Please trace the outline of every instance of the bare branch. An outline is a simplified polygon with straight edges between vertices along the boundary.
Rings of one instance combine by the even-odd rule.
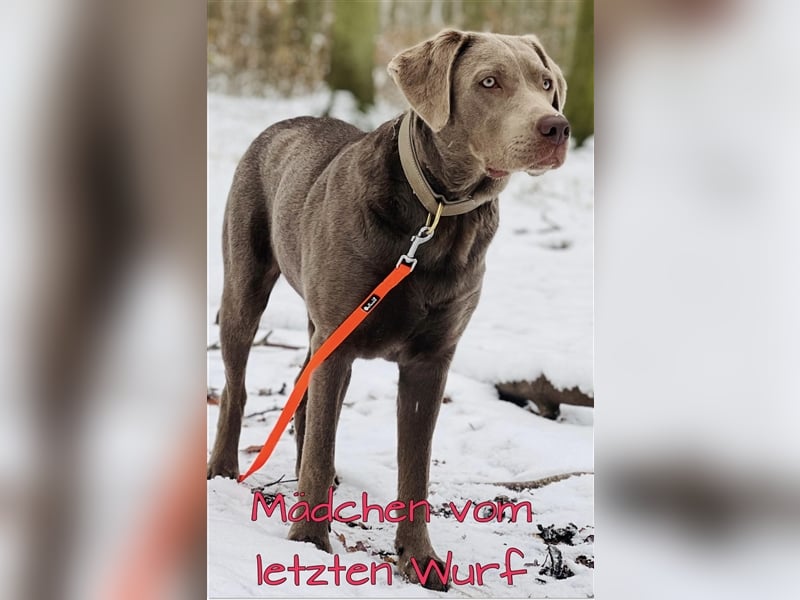
[[[498,486],[505,487],[514,491],[520,491],[540,488],[550,484],[565,480],[572,477],[586,475],[593,475],[593,472],[583,471],[554,475],[537,480],[522,482],[499,482],[492,484]]]

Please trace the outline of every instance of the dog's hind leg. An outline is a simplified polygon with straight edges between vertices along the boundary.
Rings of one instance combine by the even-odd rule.
[[[243,413],[246,401],[245,375],[250,349],[261,317],[280,271],[269,244],[269,232],[266,209],[244,211],[238,201],[242,200],[241,183],[234,182],[223,228],[224,283],[220,313],[220,343],[225,369],[226,381],[220,399],[220,411],[215,442],[207,468],[207,478],[219,476],[235,478],[239,475],[238,448]]]
[[[306,410],[308,395],[307,389],[302,399],[294,416],[294,426],[296,445],[296,460],[295,475],[299,478],[304,441],[306,420]],[[300,371],[295,379],[295,385],[309,361],[311,356],[310,340],[309,343],[309,349]],[[308,326],[309,340],[313,338],[315,328],[309,316]]]

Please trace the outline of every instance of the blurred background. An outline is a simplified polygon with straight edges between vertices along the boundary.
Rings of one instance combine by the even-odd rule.
[[[3,3],[0,24],[0,165],[2,300],[0,516],[0,593],[9,598],[196,598],[204,595],[204,380],[206,372],[205,189],[206,73],[215,78],[205,18],[221,7],[177,3],[14,0]],[[595,358],[597,489],[596,598],[797,597],[800,454],[798,441],[800,340],[800,209],[797,176],[799,7],[781,0],[599,0],[596,4],[596,161]]]
[[[569,99],[565,113],[572,123],[573,136],[579,145],[593,133],[594,98],[593,87],[593,2],[589,0],[367,0],[357,1],[273,0],[267,2],[238,2],[213,0],[208,3],[208,91],[243,96],[297,95],[326,90],[351,92],[361,110],[366,110],[378,100],[387,100],[402,108],[403,99],[386,73],[386,66],[396,52],[427,39],[446,27],[466,30],[538,35],[547,51],[562,68],[569,83]]]
[[[795,569],[800,529],[800,445],[797,434],[800,420],[800,208],[796,171],[800,134],[798,70],[798,5],[774,0],[695,0],[690,2],[609,0],[597,3],[596,28],[595,347],[597,526],[595,589],[598,598],[786,598],[800,593]]]

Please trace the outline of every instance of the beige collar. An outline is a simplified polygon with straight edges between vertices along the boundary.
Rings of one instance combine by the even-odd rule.
[[[411,138],[411,111],[407,111],[403,116],[399,132],[398,145],[401,164],[405,175],[415,195],[430,214],[436,214],[439,203],[443,204],[442,216],[452,216],[466,213],[476,208],[482,203],[472,199],[461,200],[453,202],[449,201],[443,196],[434,192],[422,172]]]

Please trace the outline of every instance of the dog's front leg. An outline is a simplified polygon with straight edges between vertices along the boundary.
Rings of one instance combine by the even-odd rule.
[[[444,356],[400,364],[398,399],[398,500],[406,504],[427,499],[432,437],[443,395],[450,362],[450,353]],[[424,508],[414,510],[413,520],[407,519],[398,524],[395,544],[398,555],[398,567],[411,581],[420,582],[411,562],[412,556],[423,574],[431,560],[437,561],[441,567],[442,562],[434,551],[429,537]],[[438,590],[447,589],[431,568],[427,581],[421,583],[426,587]]]
[[[350,376],[352,360],[334,352],[312,375],[306,401],[305,430],[303,435],[302,454],[299,472],[298,499],[308,502],[311,509],[328,500],[328,491],[334,484],[335,470],[334,463],[336,428],[342,404]],[[290,540],[311,542],[320,549],[328,552],[332,551],[329,539],[329,525],[328,521],[316,522],[309,520],[302,520],[292,524],[289,534]]]

